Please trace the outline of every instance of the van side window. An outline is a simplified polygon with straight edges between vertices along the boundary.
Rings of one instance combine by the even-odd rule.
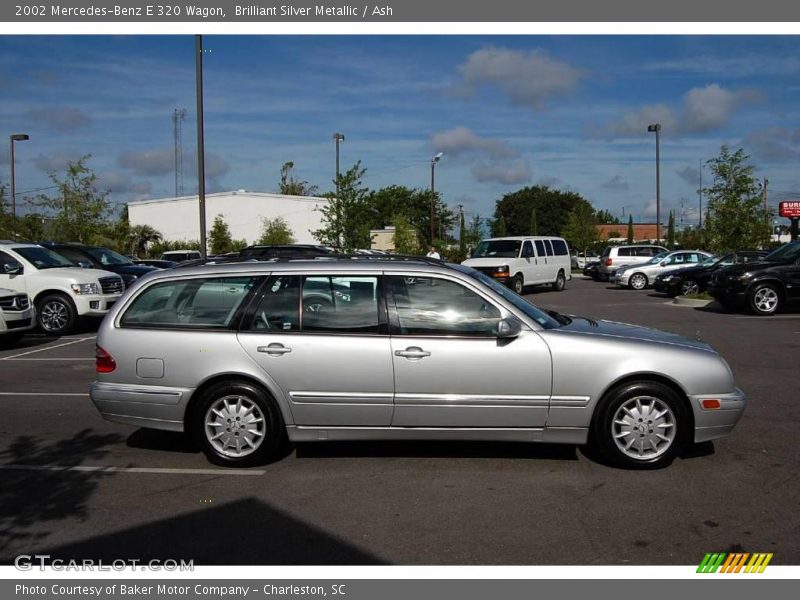
[[[545,247],[547,256],[553,256],[554,254],[551,242],[551,240],[544,240],[545,244]]]
[[[545,246],[543,240],[535,240],[535,244],[538,257],[542,257],[546,256]]]
[[[567,246],[564,240],[558,239],[554,239],[552,242],[554,252],[556,256],[562,256],[568,254]]]
[[[533,257],[535,256],[532,245],[530,241],[525,241],[523,245],[521,257],[524,258]]]
[[[136,297],[120,319],[120,326],[125,327],[165,328],[230,329],[237,311],[257,280],[255,276],[198,279],[196,278],[164,282],[151,285]]]

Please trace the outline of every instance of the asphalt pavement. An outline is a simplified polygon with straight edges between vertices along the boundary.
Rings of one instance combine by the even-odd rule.
[[[698,564],[707,551],[774,552],[773,564],[800,564],[800,485],[798,481],[800,413],[797,360],[800,355],[800,313],[765,318],[678,306],[649,290],[635,292],[577,277],[563,293],[533,289],[526,297],[535,304],[563,312],[647,325],[707,341],[725,357],[749,399],[748,409],[731,437],[695,448],[664,470],[641,472],[620,470],[602,464],[581,447],[548,445],[471,443],[331,443],[302,445],[274,463],[242,471],[215,467],[181,434],[151,431],[103,421],[88,399],[88,386],[94,377],[94,332],[90,326],[65,339],[29,335],[16,347],[0,351],[0,563],[9,564],[19,554],[46,554],[61,558],[192,558],[196,564]]]

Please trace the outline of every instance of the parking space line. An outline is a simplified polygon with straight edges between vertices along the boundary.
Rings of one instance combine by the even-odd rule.
[[[73,393],[39,392],[0,392],[0,396],[72,396],[87,397],[90,395],[87,393]]]
[[[0,360],[9,360],[24,356],[58,348],[82,342],[84,341],[96,339],[97,336],[91,336],[89,337],[81,338],[60,344],[49,346],[26,352],[21,353],[7,357],[0,358]]]
[[[102,466],[77,466],[43,465],[7,464],[0,464],[0,470],[19,470],[59,472],[88,472],[142,474],[193,475],[216,475],[239,476],[262,476],[267,472],[263,470],[203,469],[179,468],[157,468]]]

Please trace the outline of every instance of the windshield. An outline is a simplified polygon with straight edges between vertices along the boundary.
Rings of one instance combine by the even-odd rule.
[[[559,322],[543,311],[525,300],[507,287],[495,281],[486,275],[474,269],[460,265],[449,265],[454,268],[485,284],[543,327],[546,329],[553,329],[562,326]]]
[[[30,262],[38,269],[42,269],[66,267],[74,267],[75,265],[67,259],[52,251],[43,247],[33,246],[27,247],[14,247],[13,250]]]
[[[514,258],[518,257],[521,245],[521,241],[517,240],[485,240],[480,242],[473,254],[471,258],[496,257],[503,257]]]
[[[129,259],[107,248],[87,248],[86,252],[90,255],[97,261],[103,265],[128,265],[133,263]]]
[[[658,263],[665,258],[668,254],[669,253],[663,252],[654,256],[647,264],[656,264]]]
[[[791,262],[799,258],[800,258],[800,241],[799,241],[786,244],[775,250],[762,259],[770,262]]]
[[[722,259],[718,256],[713,255],[705,258],[699,263],[698,262],[698,266],[709,266],[714,263],[718,261],[725,260],[723,259],[727,257],[722,257]]]

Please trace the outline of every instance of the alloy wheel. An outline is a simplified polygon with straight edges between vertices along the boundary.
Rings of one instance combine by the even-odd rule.
[[[265,429],[264,416],[258,405],[248,397],[239,395],[229,395],[221,398],[212,404],[205,416],[205,434],[208,441],[216,452],[224,456],[234,458],[240,458],[250,455],[260,447],[265,438]]]
[[[618,449],[627,457],[637,461],[649,461],[662,455],[674,444],[677,432],[677,424],[675,415],[669,406],[660,399],[650,396],[638,396],[628,400],[621,405],[614,416],[611,427],[612,437]]]
[[[49,332],[54,332],[62,330],[67,324],[69,320],[69,314],[68,309],[62,301],[52,300],[42,306],[40,312],[40,321],[42,328]]]
[[[683,282],[681,286],[681,291],[682,295],[691,295],[699,293],[699,284],[694,280],[690,279]]]
[[[753,304],[759,312],[766,313],[771,313],[776,311],[779,301],[779,297],[777,291],[770,287],[762,287],[755,291],[753,298]]]
[[[632,275],[630,279],[630,284],[633,289],[640,290],[645,288],[647,283],[646,277],[643,274],[637,273]]]

